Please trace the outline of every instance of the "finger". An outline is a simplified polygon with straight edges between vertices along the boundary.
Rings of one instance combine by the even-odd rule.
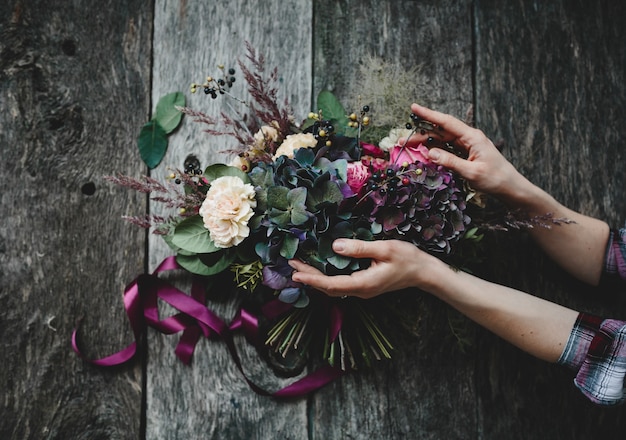
[[[387,241],[367,241],[352,239],[338,239],[333,242],[333,250],[337,253],[344,256],[348,256],[356,258],[369,258],[377,260],[385,260],[388,255],[388,248],[391,244]]]
[[[293,259],[294,260],[289,260],[289,264],[295,271],[299,272],[303,272],[317,274],[322,274],[319,270],[312,266],[299,260]]]
[[[338,297],[349,295],[350,296],[360,296],[367,291],[365,288],[370,284],[365,280],[366,276],[359,272],[349,275],[345,275],[327,276],[319,272],[299,271],[293,273],[292,278],[295,281],[324,292],[329,296]]]
[[[411,108],[414,114],[432,123],[436,124],[444,129],[447,135],[451,136],[453,141],[467,134],[471,128],[460,120],[450,115],[426,108],[417,104],[412,104]]]
[[[464,159],[443,150],[436,148],[429,150],[429,159],[433,162],[457,173],[467,178],[470,174],[470,170],[473,165],[470,161]]]

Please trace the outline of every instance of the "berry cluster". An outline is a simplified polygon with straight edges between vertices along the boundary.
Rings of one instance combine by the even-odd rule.
[[[354,128],[358,128],[361,126],[368,126],[370,123],[370,117],[366,115],[370,111],[370,107],[368,105],[364,105],[361,111],[359,116],[355,113],[349,114],[349,119],[348,126]]]
[[[442,141],[444,128],[434,123],[428,121],[415,114],[411,114],[412,123],[407,123],[406,128],[415,132],[419,131],[421,135],[429,134],[424,144],[429,147],[440,147],[456,154],[460,154],[451,143]]]
[[[401,169],[395,169],[391,167],[384,170],[379,170],[372,173],[370,180],[369,178],[367,189],[370,191],[377,191],[382,195],[387,193],[391,194],[395,194],[399,187],[408,185],[411,181],[408,175],[409,170],[407,170],[408,164],[404,163]],[[421,168],[417,168],[411,171],[417,176],[421,175],[423,171]]]
[[[331,121],[323,119],[322,111],[318,113],[309,112],[308,118],[315,121],[312,127],[311,126],[312,133],[318,141],[322,141],[329,148],[332,144],[331,136],[335,133],[335,128]]]
[[[218,93],[222,94],[226,93],[226,87],[231,88],[236,79],[234,75],[236,70],[233,68],[229,68],[227,72],[223,65],[217,65],[221,72],[220,78],[215,78],[211,76],[208,76],[205,83],[201,84],[192,83],[190,89],[191,93],[195,93],[199,87],[203,89],[204,93],[211,96],[213,99],[217,98]]]

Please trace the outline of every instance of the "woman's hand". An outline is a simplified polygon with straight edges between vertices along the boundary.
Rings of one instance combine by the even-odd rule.
[[[521,210],[530,216],[536,215],[541,216],[551,215],[555,218],[566,219],[574,223],[565,225],[555,225],[550,228],[536,227],[529,229],[530,235],[549,256],[571,274],[588,283],[595,285],[599,282],[610,227],[605,222],[583,215],[565,207],[544,191],[533,184],[518,172],[513,165],[504,158],[482,131],[470,127],[454,117],[413,104],[411,108],[417,116],[438,126],[435,131],[444,142],[450,142],[467,155],[467,160],[440,149],[434,148],[429,151],[429,158],[434,162],[456,172],[468,180],[474,189],[493,195],[513,208]],[[408,143],[423,142],[429,134],[411,136]]]
[[[466,179],[474,189],[496,196],[506,203],[513,203],[521,197],[520,191],[533,191],[533,185],[517,171],[513,165],[501,154],[488,137],[480,130],[470,127],[461,121],[449,115],[428,109],[417,104],[413,104],[411,108],[414,114],[438,127],[434,132],[442,141],[451,143],[467,156],[467,160],[438,148],[432,148],[429,153],[429,159],[435,163],[443,166],[456,172]],[[421,134],[417,133],[408,140],[409,145],[424,142],[431,133]]]
[[[327,276],[316,269],[298,260],[291,260],[289,265],[296,270],[292,276],[292,280],[305,284],[332,296],[355,296],[363,298],[370,298],[386,292],[398,290],[409,287],[417,287],[428,290],[431,281],[436,279],[436,267],[447,267],[436,258],[420,250],[410,243],[394,240],[366,241],[343,239],[338,239],[333,244],[333,249],[337,254],[359,258],[372,258],[372,263],[368,269],[355,272],[350,275]]]

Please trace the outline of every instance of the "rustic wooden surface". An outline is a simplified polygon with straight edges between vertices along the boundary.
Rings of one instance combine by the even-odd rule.
[[[155,34],[160,36],[154,53],[153,102],[166,93],[177,90],[184,90],[190,107],[216,116],[220,110],[232,115],[235,111],[246,115],[247,108],[223,97],[215,101],[201,92],[194,95],[188,92],[190,82],[202,82],[208,75],[218,77],[218,64],[237,69],[233,95],[245,100],[250,100],[237,60],[245,61],[245,41],[267,57],[267,69],[280,68],[282,98],[288,98],[294,108],[308,111],[312,92],[311,69],[311,35],[312,3],[305,0],[275,0],[259,2],[237,0],[226,2],[179,2],[157,1],[155,8]],[[147,438],[200,438],[211,439],[234,438],[307,438],[307,411],[306,398],[287,404],[253,394],[242,378],[223,343],[201,341],[191,367],[185,367],[173,355],[175,340],[151,334],[149,340],[149,360],[147,372]],[[173,137],[166,157],[153,175],[163,177],[170,173],[172,168],[183,169],[184,160],[191,154],[196,155],[203,169],[211,163],[229,161],[231,156],[220,152],[233,145],[231,137],[213,138],[202,132],[203,127],[187,118],[178,133]],[[255,350],[239,338],[238,345],[248,373],[255,381],[271,390],[289,384],[290,380],[277,380],[271,370],[261,362]],[[150,238],[150,267],[172,253],[158,236]],[[211,308],[229,322],[237,310],[232,303],[210,301]],[[162,207],[154,206],[156,213]]]
[[[611,1],[585,2],[513,0],[414,1],[322,0],[199,2],[158,0],[153,4],[111,1],[96,7],[18,0],[0,4],[0,174],[4,181],[0,227],[2,370],[1,439],[192,438],[294,438],[531,439],[624,438],[626,408],[601,409],[589,404],[572,385],[570,372],[536,360],[468,323],[466,332],[473,344],[463,352],[449,335],[447,307],[429,298],[409,303],[420,317],[392,361],[344,378],[306,398],[283,402],[257,396],[248,388],[220,341],[200,341],[191,367],[184,366],[172,355],[176,339],[149,332],[146,358],[110,371],[91,367],[76,358],[69,348],[69,336],[77,318],[84,316],[83,342],[91,356],[105,355],[124,346],[131,338],[121,305],[122,287],[145,267],[154,268],[169,252],[161,241],[119,221],[120,215],[141,213],[146,209],[145,198],[102,182],[102,176],[119,172],[137,176],[145,171],[136,153],[135,136],[158,99],[168,92],[183,90],[190,106],[211,113],[226,109],[224,101],[187,93],[189,83],[215,74],[217,64],[233,65],[244,56],[245,39],[267,56],[268,66],[281,69],[281,88],[299,116],[308,112],[319,89],[330,88],[345,102],[354,94],[359,62],[371,54],[418,70],[416,99],[463,118],[472,104],[477,125],[494,139],[503,139],[505,155],[534,181],[571,207],[619,226],[626,218],[624,125],[620,119],[626,109],[625,65],[626,6]],[[494,237],[485,277],[581,309],[626,319],[626,301],[609,292],[582,286],[550,263],[524,236]],[[187,119],[171,139],[168,155],[152,175],[159,178],[182,166],[187,154],[195,153],[203,166],[228,159],[219,153],[229,143],[209,138]],[[275,390],[291,381],[274,377],[256,351],[237,340],[250,377]],[[215,299],[211,305],[227,320],[235,308]],[[234,91],[244,97],[240,73]]]
[[[137,176],[143,171],[134,143],[137,130],[149,114],[152,9],[144,1],[112,1],[97,6],[59,1],[4,1],[0,3],[0,169],[3,182],[0,232],[1,380],[0,439],[102,439],[106,438],[135,439],[140,434],[142,399],[141,363],[109,371],[91,367],[77,358],[70,349],[70,335],[79,317],[85,317],[82,339],[90,356],[103,356],[126,345],[131,337],[120,300],[123,286],[144,269],[144,232],[130,227],[119,218],[130,208],[145,211],[145,198],[106,183],[102,176],[119,172]]]
[[[624,147],[626,127],[620,119],[626,109],[624,27],[626,8],[623,2],[600,1],[596,2],[566,1],[534,2],[518,0],[505,2],[479,0],[475,7],[476,49],[476,122],[491,138],[503,140],[505,155],[534,182],[574,209],[605,220],[615,227],[622,225],[626,218],[626,201],[623,195],[626,187],[626,153]],[[477,409],[481,419],[484,438],[623,438],[626,427],[625,408],[600,409],[588,403],[572,385],[572,374],[567,370],[535,360],[486,333],[477,345]],[[584,286],[565,274],[524,238],[510,236],[495,241],[493,279],[577,309],[625,319],[626,309],[623,292],[609,292]]]

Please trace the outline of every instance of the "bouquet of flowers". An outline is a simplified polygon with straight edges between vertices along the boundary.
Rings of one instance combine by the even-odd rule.
[[[112,178],[116,183],[153,194],[153,199],[176,208],[178,213],[170,217],[128,218],[131,222],[155,229],[175,251],[178,264],[194,274],[228,280],[258,305],[281,303],[280,313],[267,325],[264,341],[273,353],[302,360],[315,353],[332,365],[351,370],[374,359],[389,358],[393,347],[381,327],[381,312],[369,308],[366,301],[333,299],[292,281],[288,259],[300,259],[328,274],[346,274],[369,267],[369,260],[347,258],[333,252],[331,242],[340,237],[368,240],[398,239],[410,242],[427,251],[451,258],[463,242],[477,243],[481,237],[469,211],[478,209],[476,194],[459,175],[428,161],[428,150],[432,145],[453,150],[453,146],[443,141],[441,128],[414,115],[403,127],[393,127],[383,139],[377,139],[368,133],[373,117],[368,104],[362,105],[354,112],[346,111],[333,94],[327,91],[319,93],[316,110],[298,124],[287,104],[277,102],[276,69],[266,75],[264,59],[248,46],[247,58],[254,68],[239,63],[253,101],[247,118],[236,118],[223,114],[216,118],[186,107],[177,107],[182,113],[205,125],[208,134],[233,137],[237,144],[229,151],[235,159],[229,164],[213,164],[202,170],[191,160],[185,170],[173,172],[169,182],[163,183],[151,178],[136,180],[122,176]],[[236,70],[220,67],[220,75],[191,86],[191,92],[203,92],[212,98],[237,99],[231,94]],[[399,138],[407,138],[416,131],[428,136],[426,142],[417,146],[397,143]]]

